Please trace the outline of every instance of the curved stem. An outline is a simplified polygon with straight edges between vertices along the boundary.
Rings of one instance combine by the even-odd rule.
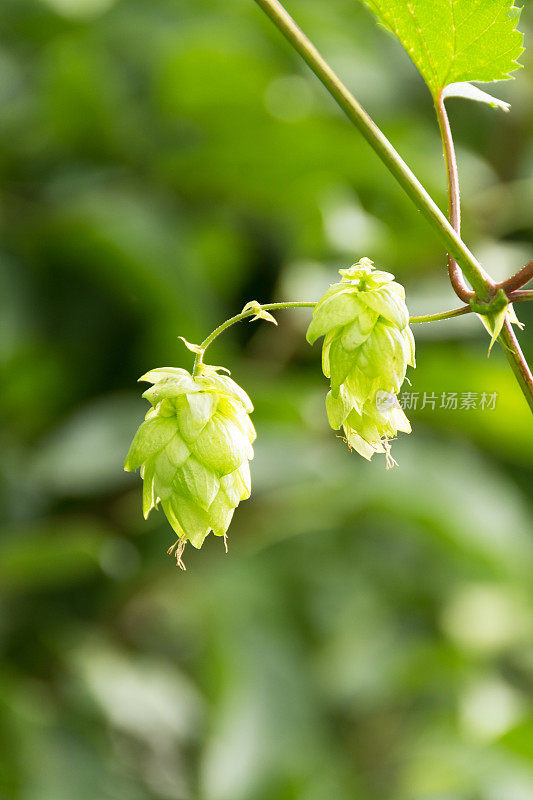
[[[205,351],[216,338],[231,326],[249,317],[257,316],[258,310],[268,311],[275,310],[281,310],[297,308],[314,308],[317,302],[307,301],[292,301],[288,302],[282,302],[265,304],[261,304],[253,309],[242,312],[228,319],[212,331],[212,332],[201,344],[202,353],[196,355],[193,371],[195,375],[198,368],[203,362],[203,356]]]
[[[460,236],[461,228],[460,185],[454,144],[449,121],[445,106],[442,92],[435,101],[435,106],[441,137],[447,172],[449,212],[449,218],[453,228]],[[448,254],[448,271],[451,283],[457,296],[467,304],[474,294],[468,287],[458,264],[452,255]]]
[[[514,275],[498,284],[498,288],[503,288],[506,293],[519,289],[527,284],[531,280],[533,279],[533,259]]]
[[[456,259],[480,300],[489,300],[491,296],[490,288],[492,281],[442,212],[395,149],[388,139],[373,121],[288,13],[278,0],[254,0],[266,14],[305,61],[350,120],[358,129],[419,210],[423,214],[439,237],[448,252]]]

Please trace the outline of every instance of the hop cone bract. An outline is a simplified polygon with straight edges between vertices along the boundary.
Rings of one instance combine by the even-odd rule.
[[[250,495],[250,479],[249,460],[253,458],[252,444],[256,435],[249,416],[253,406],[247,394],[228,376],[219,374],[218,368],[201,365],[200,374],[194,377],[184,369],[166,368],[152,370],[140,378],[154,385],[142,394],[152,405],[136,434],[125,461],[125,470],[133,471],[140,467],[143,480],[143,510],[145,519],[159,501],[170,524],[178,536],[177,552],[180,565],[182,550],[186,540],[199,549],[210,531],[219,536],[225,536],[236,506]]]
[[[407,365],[415,366],[415,347],[405,300],[405,289],[395,281],[392,274],[374,269],[373,262],[365,258],[348,269],[339,270],[342,280],[330,287],[315,307],[312,321],[307,332],[307,339],[312,345],[319,337],[324,336],[322,359],[323,373],[331,380],[331,388],[326,401],[329,422],[333,429],[343,429],[348,444],[369,461],[375,453],[386,453],[388,466],[393,466],[389,442],[400,431],[409,433],[411,429],[409,422],[398,402],[397,395],[405,378]]]

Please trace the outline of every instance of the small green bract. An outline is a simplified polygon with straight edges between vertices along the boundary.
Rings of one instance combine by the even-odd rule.
[[[348,269],[340,269],[341,281],[331,286],[317,304],[306,336],[311,344],[324,335],[322,358],[323,373],[330,379],[331,389],[326,400],[328,418],[332,429],[343,429],[348,445],[369,461],[375,453],[385,453],[387,468],[395,464],[390,454],[390,441],[399,431],[410,433],[410,424],[398,402],[397,395],[405,378],[407,365],[415,366],[415,350],[414,339],[410,328],[404,288],[395,281],[392,274],[374,269],[373,262],[365,257]]]
[[[228,376],[219,374],[219,368],[201,364],[195,377],[182,368],[157,368],[139,378],[154,385],[142,394],[152,405],[135,436],[124,464],[126,471],[140,469],[143,480],[143,510],[145,518],[159,502],[179,540],[168,551],[175,551],[178,565],[184,568],[181,558],[186,541],[199,549],[209,532],[225,537],[235,509],[240,501],[250,496],[250,477],[249,462],[253,457],[252,443],[256,436],[249,414],[254,409],[248,395]]]

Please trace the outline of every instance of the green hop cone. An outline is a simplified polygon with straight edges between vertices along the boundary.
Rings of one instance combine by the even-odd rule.
[[[373,262],[365,258],[349,268],[340,270],[341,281],[330,287],[315,307],[312,320],[307,332],[307,338],[311,345],[320,337],[324,336],[322,359],[323,373],[330,379],[331,389],[327,397],[326,406],[329,422],[333,429],[343,429],[348,444],[369,461],[375,453],[386,453],[387,468],[395,464],[390,454],[390,440],[396,436],[398,431],[409,433],[411,429],[409,422],[398,402],[397,395],[405,378],[407,365],[415,366],[415,343],[410,327],[404,288],[395,281],[392,274],[374,269]]]
[[[250,472],[248,463],[253,457],[252,443],[256,436],[249,414],[254,409],[248,395],[228,376],[219,374],[219,368],[201,365],[198,376],[193,376],[184,369],[174,368],[154,369],[139,379],[153,384],[143,395],[152,405],[135,436],[125,461],[125,469],[130,472],[140,468],[143,481],[143,510],[145,518],[159,502],[170,524],[178,536],[178,540],[168,552],[175,550],[179,566],[183,567],[181,557],[185,543],[189,540],[194,547],[199,548],[210,531],[216,535],[225,537],[235,509],[240,501],[250,496]]]

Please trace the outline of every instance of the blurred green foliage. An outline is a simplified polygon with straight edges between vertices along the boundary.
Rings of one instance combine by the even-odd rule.
[[[304,344],[308,311],[280,312],[279,327],[243,323],[212,346],[213,363],[226,365],[255,401],[257,435],[253,498],[239,509],[231,528],[228,557],[218,539],[184,555],[189,571],[180,574],[164,553],[172,534],[161,514],[142,521],[139,478],[122,472],[123,457],[145,408],[135,379],[150,367],[192,364],[177,335],[196,342],[248,300],[313,299],[336,277],[336,269],[368,255],[404,282],[412,314],[454,306],[439,244],[377,160],[250,0],[3,0],[0,39],[0,311],[1,435],[0,648],[0,798],[8,800],[531,800],[533,789],[532,431],[529,413],[500,351],[486,359],[487,337],[475,318],[417,327],[419,369],[411,374],[412,392],[498,392],[495,411],[424,409],[409,413],[415,431],[394,446],[400,468],[392,472],[351,455],[328,429],[318,351]],[[463,181],[466,237],[496,278],[511,273],[532,255],[533,60],[526,52],[523,71],[498,90],[514,107],[508,116],[458,100],[450,101]],[[355,0],[291,0],[290,9],[441,203],[445,203],[443,164],[429,94],[402,50]],[[524,348],[533,357],[533,308],[519,306]],[[528,32],[533,16],[527,8],[521,26]]]

